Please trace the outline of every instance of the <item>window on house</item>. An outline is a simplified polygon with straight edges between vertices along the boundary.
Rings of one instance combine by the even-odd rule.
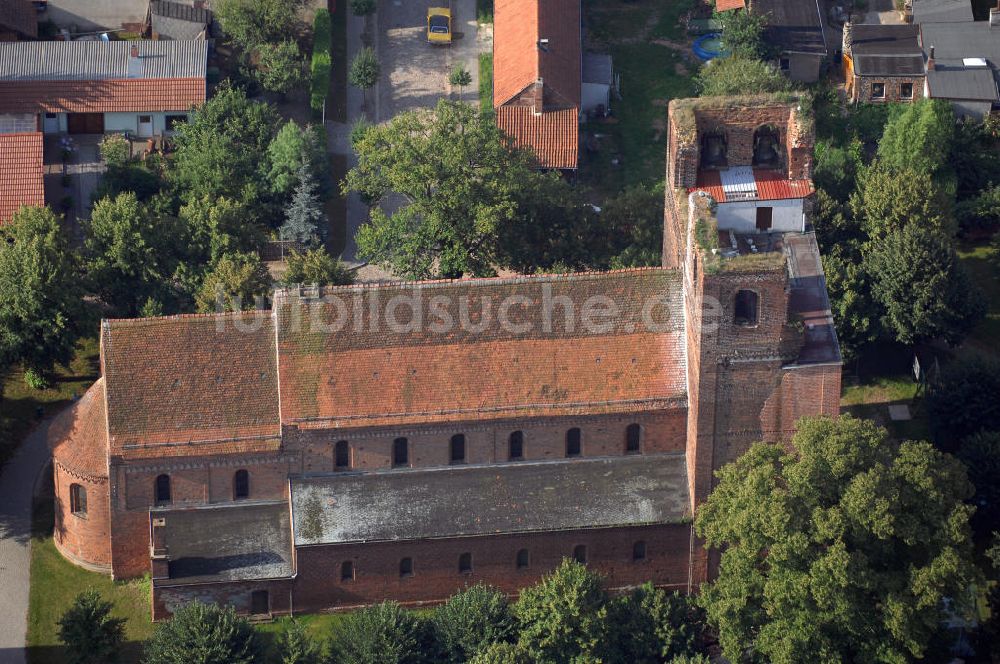
[[[646,559],[646,543],[643,541],[636,541],[633,546],[633,561],[642,561]]]
[[[341,567],[341,581],[353,581],[355,577],[354,565],[353,561],[343,561]]]
[[[462,434],[457,434],[452,436],[450,442],[450,463],[455,464],[464,463],[466,454],[465,449],[465,436]]]
[[[573,551],[573,559],[577,562],[583,564],[587,564],[587,547],[584,545],[577,545]]]
[[[462,553],[459,558],[459,573],[472,573],[472,557],[471,553]]]
[[[769,231],[772,227],[773,215],[773,207],[767,206],[760,206],[756,208],[755,215],[755,226],[758,231],[763,232]]]
[[[637,423],[633,423],[628,425],[626,431],[626,440],[625,449],[626,453],[640,453],[641,433],[641,426]]]
[[[575,427],[568,430],[566,434],[566,457],[573,457],[580,456],[581,452],[581,430]]]
[[[785,57],[781,57],[779,60],[779,64],[781,71],[787,72],[790,68],[790,62],[789,58]]]
[[[913,83],[900,83],[900,99],[913,99]]]
[[[233,485],[233,489],[234,499],[237,500],[249,498],[250,494],[249,475],[248,470],[240,469],[234,474]]]
[[[161,474],[155,478],[155,502],[159,504],[167,503],[171,503],[171,483],[169,475],[165,474]]]
[[[167,115],[165,118],[165,125],[168,132],[176,130],[177,126],[182,123],[187,122],[187,115]]]
[[[510,434],[509,439],[509,460],[519,460],[523,458],[524,454],[524,435],[522,431],[515,431]]]
[[[871,97],[874,99],[885,99],[885,83],[871,83]]]
[[[404,437],[395,438],[393,445],[393,466],[405,466],[409,464],[408,453],[408,439]]]
[[[746,290],[740,290],[736,295],[734,309],[734,323],[739,326],[755,326],[758,322],[758,295],[754,291]]]
[[[399,573],[401,578],[409,577],[413,575],[413,562],[411,557],[405,557],[401,559],[399,567]]]
[[[350,450],[348,441],[344,440],[336,442],[334,451],[335,461],[335,469],[339,470],[348,469],[350,466]]]
[[[86,489],[81,485],[75,483],[70,485],[70,509],[72,513],[78,516],[84,516],[87,512],[87,496]]]
[[[269,602],[269,594],[267,590],[256,590],[251,593],[251,608],[250,613],[253,615],[267,615],[270,613]]]
[[[529,567],[530,560],[529,555],[528,549],[521,549],[517,551],[516,558],[516,565],[517,569],[525,569]]]

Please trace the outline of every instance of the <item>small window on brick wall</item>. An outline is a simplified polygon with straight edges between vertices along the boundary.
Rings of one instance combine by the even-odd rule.
[[[584,545],[577,545],[573,551],[573,559],[577,562],[581,564],[587,564],[587,547]]]
[[[155,478],[155,502],[159,504],[170,503],[171,501],[171,483],[169,475],[161,474]]]
[[[350,469],[350,450],[348,441],[344,440],[336,442],[334,451],[335,459],[335,469],[338,470]]]
[[[466,456],[466,442],[464,434],[455,434],[450,441],[450,452],[449,459],[451,464],[460,464],[465,462]]]
[[[87,512],[87,496],[86,489],[81,485],[75,483],[70,485],[70,509],[73,514],[79,516],[85,516]]]
[[[343,561],[341,567],[341,581],[353,581],[355,577],[355,572],[354,565],[353,561]]]
[[[642,561],[646,559],[646,543],[643,541],[636,541],[633,546],[633,561],[637,562]]]
[[[248,471],[241,469],[234,474],[233,487],[234,500],[247,499],[250,495],[250,481]]]
[[[626,438],[625,451],[629,454],[636,454],[640,452],[641,440],[641,426],[637,423],[631,423],[626,430]]]
[[[517,569],[528,569],[530,562],[530,558],[528,549],[519,549],[516,555],[516,565]]]
[[[575,427],[568,430],[566,434],[566,457],[572,457],[581,456],[581,446],[582,434],[579,428]]]
[[[401,578],[409,577],[413,575],[413,562],[411,557],[405,557],[401,559],[399,567],[399,573]]]
[[[392,459],[393,466],[405,466],[409,464],[408,453],[408,439],[404,437],[394,439],[393,448]]]
[[[739,290],[736,295],[734,305],[734,323],[738,326],[755,326],[758,322],[758,315],[759,299],[756,292],[748,290]]]
[[[900,83],[900,91],[899,95],[901,99],[913,99],[913,83],[907,83]]]
[[[459,565],[458,563],[459,572],[464,574],[471,573],[473,568],[472,565],[472,557],[471,553],[462,553],[459,558]]]
[[[871,95],[872,99],[885,99],[885,83],[871,83]]]
[[[522,431],[515,431],[510,434],[509,439],[509,460],[519,460],[523,458],[524,454],[524,436]]]

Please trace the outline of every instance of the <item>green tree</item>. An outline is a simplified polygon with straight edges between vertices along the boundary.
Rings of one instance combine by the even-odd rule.
[[[254,205],[263,193],[271,187],[264,181],[261,159],[278,130],[279,117],[274,109],[266,104],[248,100],[244,91],[230,86],[224,82],[200,109],[191,122],[179,125],[174,140],[176,146],[171,173],[182,198],[187,201],[207,196],[214,199],[223,196]]]
[[[102,599],[98,591],[91,589],[77,595],[72,604],[63,614],[59,621],[59,639],[66,647],[67,661],[71,664],[103,664],[117,661],[125,634],[125,619],[112,617],[111,612],[113,604]]]
[[[140,203],[134,193],[127,192],[110,199],[101,200],[94,206],[90,220],[85,227],[86,267],[88,276],[96,293],[120,314],[134,316],[148,298],[162,295],[177,264],[184,240],[175,223],[155,217]]]
[[[860,259],[851,252],[836,251],[822,256],[822,263],[841,352],[845,360],[855,359],[863,348],[877,340],[881,331],[881,307],[872,294],[871,278]]]
[[[628,267],[657,266],[661,264],[662,254],[664,207],[664,190],[662,184],[654,186],[639,184],[630,185],[613,197],[607,200],[597,222],[606,226],[613,237],[619,238],[614,250],[617,254],[612,260],[613,267]]]
[[[513,605],[513,611],[521,626],[519,645],[529,656],[532,662],[540,664],[581,664],[598,661],[609,632],[607,601],[607,595],[602,586],[602,578],[575,561],[564,559],[560,566],[536,585],[523,590],[518,601]]]
[[[282,633],[278,640],[278,649],[281,659],[281,664],[322,664],[324,660],[322,649],[308,634],[302,624],[293,619],[287,630]]]
[[[515,636],[515,624],[505,594],[494,588],[478,584],[458,592],[435,610],[431,619],[437,641],[443,652],[440,661],[461,664],[495,643],[512,641]]]
[[[782,92],[790,89],[789,79],[771,64],[752,57],[734,55],[727,58],[715,58],[701,67],[695,78],[695,84],[701,96],[723,96]]]
[[[425,638],[424,629],[417,618],[394,602],[385,602],[350,613],[335,625],[332,640],[333,660],[339,664],[419,664],[425,661],[423,647]]]
[[[816,187],[838,202],[846,202],[854,191],[857,183],[858,173],[862,170],[864,162],[863,146],[860,140],[854,138],[841,145],[832,140],[818,139],[814,151],[815,162],[813,176]]]
[[[330,256],[325,249],[318,247],[302,252],[292,252],[287,258],[287,269],[283,276],[283,281],[288,284],[345,285],[353,283],[355,274],[343,262]]]
[[[937,338],[941,338],[956,346],[986,314],[982,293],[972,282],[958,258],[950,240],[941,233],[913,223],[868,246],[865,257],[866,269],[871,278],[874,299],[882,305],[884,328],[900,343],[908,344]]]
[[[434,111],[413,111],[397,115],[390,122],[369,128],[355,145],[360,163],[347,174],[344,191],[357,191],[375,203],[392,192],[405,202],[389,215],[376,206],[372,209],[370,221],[361,227],[356,237],[360,256],[389,267],[396,274],[412,278],[424,278],[435,275],[493,275],[501,227],[514,219],[519,203],[517,196],[541,176],[534,170],[530,155],[513,149],[490,117],[483,116],[467,104],[441,100]]]
[[[348,80],[350,84],[362,90],[366,100],[369,89],[375,86],[379,79],[381,70],[375,51],[370,47],[363,47],[357,54],[351,63],[348,74]]]
[[[99,149],[101,157],[104,161],[108,169],[121,168],[127,165],[130,158],[130,147],[129,143],[122,134],[112,133],[104,136],[99,144]]]
[[[179,608],[169,621],[159,624],[145,647],[143,664],[258,664],[262,659],[263,653],[262,644],[256,632],[246,619],[237,616],[232,606],[220,607],[214,604],[192,602]]]
[[[373,14],[376,9],[376,0],[350,0],[350,4],[352,12],[355,16],[365,16]]]
[[[961,463],[924,442],[897,443],[871,421],[842,416],[839,420],[821,418],[801,420],[790,451],[780,445],[760,443],[717,473],[719,483],[697,513],[696,530],[709,546],[722,550],[718,579],[702,586],[699,603],[705,607],[709,623],[717,629],[724,655],[731,661],[774,662],[904,662],[921,657],[944,617],[942,599],[952,598],[960,609],[969,585],[977,580],[968,525],[971,508],[962,502],[972,491]]]
[[[866,170],[859,180],[858,190],[849,202],[854,217],[860,221],[862,227],[869,239],[880,241],[911,222],[925,229],[932,229],[950,235],[954,230],[948,195],[927,172],[905,169],[894,169],[878,164]]]
[[[0,231],[0,366],[10,366],[19,362],[39,373],[50,370],[56,363],[65,364],[72,358],[75,345],[85,325],[85,315],[79,265],[55,214],[48,208],[22,207]]]
[[[469,664],[532,664],[532,661],[524,651],[516,644],[502,642],[489,645],[468,660]]]
[[[303,62],[297,44],[291,40],[284,40],[279,42],[263,44],[258,48],[258,61],[256,67],[256,76],[259,83],[264,89],[280,94],[283,98],[304,81]]]
[[[957,359],[945,366],[940,375],[931,387],[927,399],[929,422],[937,444],[946,451],[956,451],[961,441],[979,432],[1000,430],[1000,401],[997,397],[1000,392],[1000,361],[991,356],[976,354]]]
[[[722,42],[724,47],[731,52],[732,56],[748,59],[766,59],[770,52],[763,37],[767,22],[767,16],[763,14],[753,13],[746,11],[727,11],[717,16],[722,24]]]
[[[192,263],[209,265],[215,263],[225,253],[254,251],[264,243],[265,235],[261,226],[255,222],[255,217],[246,204],[224,197],[213,199],[208,196],[194,199],[180,208],[179,217],[184,224],[188,239],[187,253]]]
[[[225,32],[233,42],[246,51],[253,51],[262,44],[280,42],[296,32],[297,14],[304,3],[303,0],[220,0],[213,8]]]
[[[326,236],[327,226],[325,212],[318,193],[318,188],[307,161],[302,160],[297,177],[298,183],[291,201],[286,210],[286,220],[279,230],[279,235],[282,240],[292,240],[305,245],[313,245],[322,241]]]
[[[464,88],[472,83],[472,78],[470,72],[460,63],[456,63],[451,71],[449,75],[449,84],[454,87],[459,87],[460,91],[460,95],[464,92]]]
[[[976,509],[971,521],[974,531],[984,539],[992,532],[1000,530],[1000,430],[982,431],[964,440],[958,453],[959,458],[967,468],[969,479],[975,488],[971,503]]]
[[[670,661],[677,656],[698,654],[700,647],[703,625],[703,619],[692,598],[658,589],[647,583],[630,593],[614,599],[610,605],[608,619],[611,635],[606,644],[606,651],[601,661],[610,664],[657,664]]]
[[[955,131],[955,118],[950,102],[942,99],[922,99],[911,104],[905,104],[901,111],[890,117],[878,146],[878,158],[885,164],[900,171],[910,170],[933,175],[938,174],[947,166]]]
[[[259,301],[269,294],[271,287],[271,280],[267,268],[256,253],[231,253],[223,255],[211,270],[207,273],[195,299],[197,310],[202,313],[209,313],[221,310],[230,311],[254,309]]]
[[[290,119],[278,132],[267,148],[268,179],[274,192],[282,196],[290,196],[298,182],[298,173],[303,160],[307,161],[312,172],[321,183],[328,180],[328,173],[325,141],[323,137],[323,127],[301,127]],[[326,197],[329,192],[321,186],[320,191]]]

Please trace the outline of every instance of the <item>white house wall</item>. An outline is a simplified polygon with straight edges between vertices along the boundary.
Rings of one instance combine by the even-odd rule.
[[[166,134],[166,120],[167,116],[179,115],[189,117],[189,113],[185,111],[161,112],[138,113],[132,112],[122,113],[116,112],[104,113],[104,128],[106,133],[123,132],[128,132],[134,135],[138,133],[138,116],[143,115],[148,115],[152,117],[152,132],[154,136]],[[64,133],[68,131],[68,122],[67,113],[58,113],[59,132]],[[44,124],[44,115],[41,120]]]
[[[749,201],[719,203],[716,213],[719,230],[731,230],[741,233],[756,233],[756,216],[758,207],[772,207],[772,223],[771,230],[778,232],[800,232],[804,231],[803,199],[789,199],[785,200]]]

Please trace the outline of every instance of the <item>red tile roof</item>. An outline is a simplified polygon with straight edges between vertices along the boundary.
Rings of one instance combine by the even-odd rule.
[[[273,328],[269,311],[246,315],[247,325],[238,325],[240,314],[200,315],[105,321],[102,327],[102,365],[107,387],[108,421],[111,453],[127,456],[161,456],[213,454],[225,451],[273,451],[280,433]]]
[[[3,0],[0,4],[0,28],[8,28],[31,38],[38,38],[38,15],[30,0]]]
[[[746,7],[745,0],[716,0],[716,11],[721,12],[736,9],[745,9]]]
[[[776,200],[802,198],[809,196],[815,191],[811,180],[789,180],[786,172],[767,169],[755,169],[753,171],[758,196],[752,199],[740,198],[733,200]],[[728,200],[722,184],[720,172],[716,170],[701,170],[698,174],[696,184],[690,191],[702,190],[708,193],[717,203],[733,202]]]
[[[582,58],[581,14],[581,0],[496,0],[494,10],[494,108],[509,101],[542,78],[546,89],[557,94],[563,106],[579,106],[581,98]],[[539,40],[548,40],[547,46],[540,47]]]
[[[0,134],[0,224],[8,222],[13,214],[22,206],[45,206],[44,191],[43,148],[43,140],[41,132],[31,133],[18,133]]]
[[[451,421],[579,415],[674,407],[685,400],[685,353],[680,281],[676,270],[647,269],[591,274],[356,286],[324,290],[324,298],[301,298],[293,292],[279,292],[276,297],[282,420],[305,428],[328,428],[409,425]],[[374,297],[383,306],[396,296],[415,297],[425,313],[420,331],[393,331],[383,323],[373,326],[367,307]],[[590,297],[612,303],[620,312],[606,330],[586,332],[579,314]],[[642,316],[643,307],[656,300],[670,319],[663,331],[650,331]],[[558,302],[563,295],[578,309],[574,328],[565,329],[565,308],[555,304],[546,330],[545,301]],[[433,301],[442,303],[455,324],[445,331],[434,331]],[[338,332],[313,333],[309,323],[339,320],[343,323]],[[500,322],[499,307],[504,301],[517,304],[507,310],[510,327]],[[465,320],[483,327],[477,332],[459,324],[466,306]],[[397,319],[405,321],[410,307],[402,307]]]
[[[47,435],[55,462],[68,472],[79,477],[94,480],[108,477],[107,439],[107,426],[105,404],[104,379],[101,378],[70,408],[59,415],[48,428]]]
[[[514,140],[516,146],[531,149],[535,154],[541,167],[555,169],[575,169],[578,165],[579,139],[579,123],[576,108],[535,114],[531,108],[522,106],[501,106],[496,111],[496,120],[500,129]]]
[[[201,78],[162,78],[157,79],[65,80],[41,81],[0,81],[0,113],[72,112],[76,113],[97,112],[138,112],[185,111],[206,101],[206,81]]]

